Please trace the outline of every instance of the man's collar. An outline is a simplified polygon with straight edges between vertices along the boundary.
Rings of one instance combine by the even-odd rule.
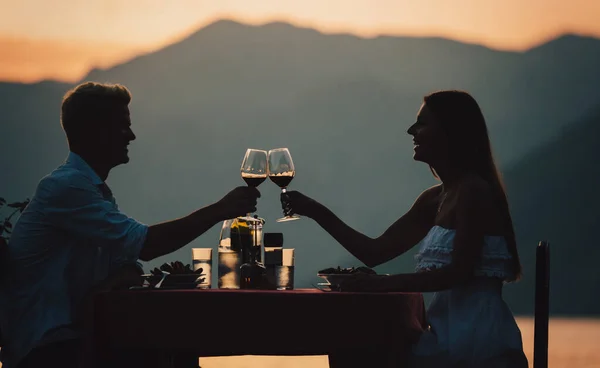
[[[88,176],[92,181],[94,185],[102,185],[106,183],[102,180],[99,176],[83,158],[74,152],[70,151],[66,161],[67,165],[68,165],[82,172]]]

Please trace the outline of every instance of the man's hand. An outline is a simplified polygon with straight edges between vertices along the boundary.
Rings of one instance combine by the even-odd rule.
[[[231,191],[215,204],[218,208],[219,220],[225,220],[245,215],[256,211],[257,199],[261,196],[259,191],[255,187],[241,186]]]

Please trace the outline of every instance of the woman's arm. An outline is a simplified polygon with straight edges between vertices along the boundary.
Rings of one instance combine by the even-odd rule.
[[[296,213],[313,218],[317,223],[347,250],[367,266],[373,267],[386,262],[404,253],[418,243],[427,233],[434,223],[435,217],[436,199],[441,191],[441,186],[437,185],[424,191],[417,199],[409,211],[388,228],[382,235],[376,238],[369,237],[353,229],[336,216],[333,212],[323,205],[295,191],[288,192],[285,200],[292,213]]]
[[[441,268],[423,272],[388,276],[360,276],[343,284],[341,289],[348,290],[356,290],[389,292],[393,291],[402,292],[428,292],[449,289],[456,285],[463,284],[473,277],[474,268],[480,257],[485,235],[485,211],[490,209],[491,201],[491,192],[489,186],[483,180],[469,179],[459,187],[456,214],[456,232],[454,240],[451,264]]]

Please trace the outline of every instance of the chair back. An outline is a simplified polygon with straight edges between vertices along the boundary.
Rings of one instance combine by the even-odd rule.
[[[534,327],[534,345],[533,368],[548,368],[549,314],[549,281],[550,265],[549,244],[545,241],[540,241],[536,249],[536,265],[535,288],[535,304]]]

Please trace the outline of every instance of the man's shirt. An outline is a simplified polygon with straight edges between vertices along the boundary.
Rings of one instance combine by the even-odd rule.
[[[149,227],[120,212],[109,188],[81,157],[71,151],[66,162],[40,181],[32,199],[16,223],[8,246],[7,268],[4,272],[5,282],[3,293],[5,307],[0,316],[2,331],[6,344],[2,351],[5,368],[12,368],[35,347],[51,342],[77,337],[77,333],[71,326],[82,300],[92,287],[104,279],[114,270],[124,264],[137,262]]]

